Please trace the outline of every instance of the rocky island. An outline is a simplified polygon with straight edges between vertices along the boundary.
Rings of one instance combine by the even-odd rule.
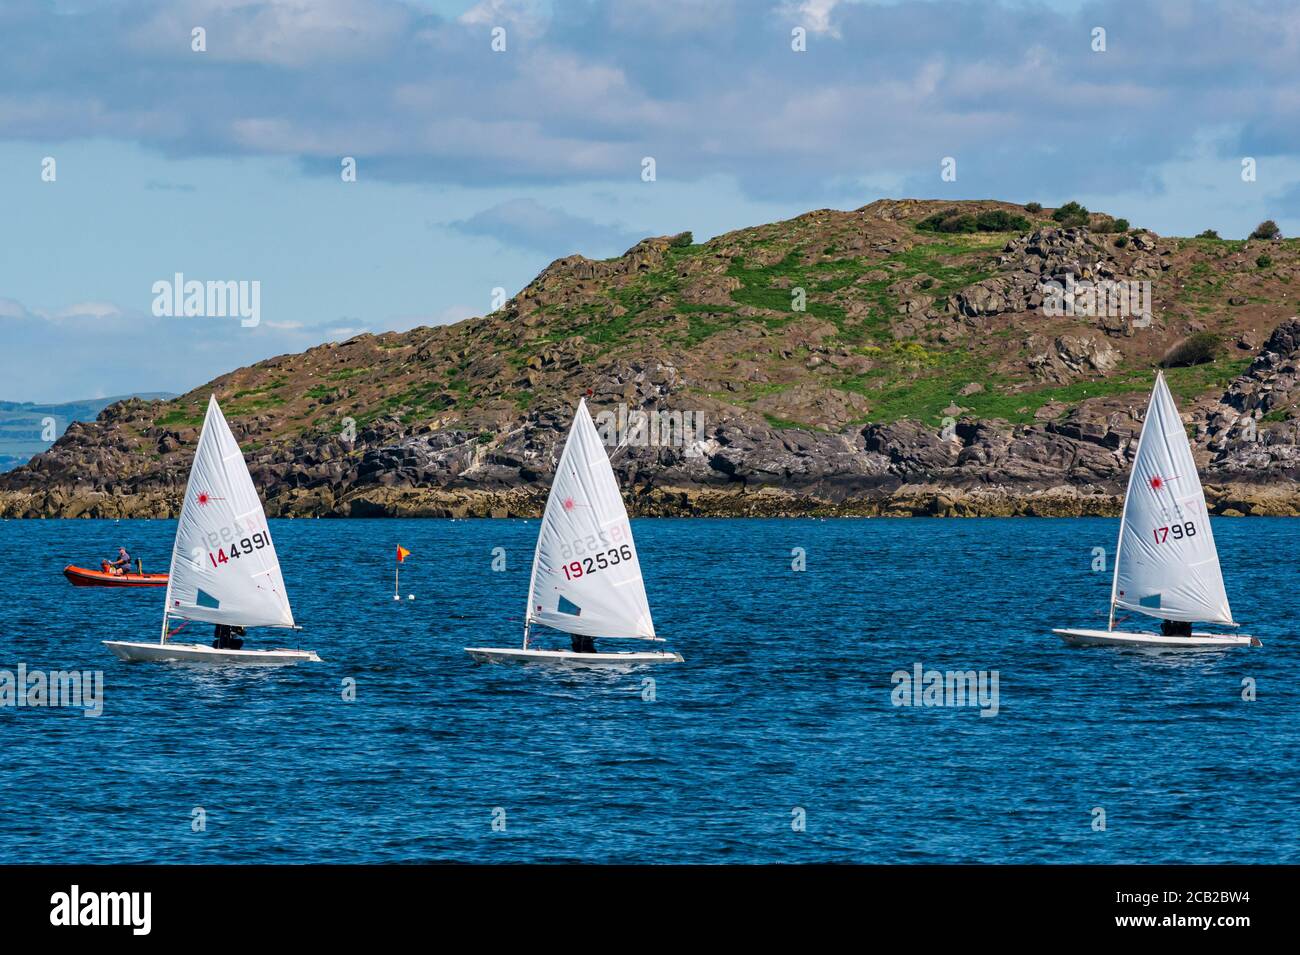
[[[644,515],[1118,515],[1134,442],[1156,367],[1163,367],[1187,424],[1214,514],[1300,514],[1300,308],[1300,243],[1279,239],[1167,238],[1073,204],[1056,210],[991,201],[882,200],[853,211],[821,210],[695,243],[690,233],[646,239],[615,259],[597,261],[574,255],[555,261],[497,312],[450,325],[359,337],[237,369],[170,401],[124,400],[68,430],[50,449],[0,478],[0,517],[167,517],[177,515],[207,395],[217,394],[272,516],[522,516],[539,514],[575,402],[582,395],[608,428],[614,463],[632,513]]]

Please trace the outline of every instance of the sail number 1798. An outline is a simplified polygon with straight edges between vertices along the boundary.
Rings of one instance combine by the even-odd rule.
[[[1189,521],[1179,525],[1173,525],[1154,528],[1153,533],[1157,544],[1165,543],[1172,537],[1175,541],[1196,536],[1196,528],[1194,522]]]

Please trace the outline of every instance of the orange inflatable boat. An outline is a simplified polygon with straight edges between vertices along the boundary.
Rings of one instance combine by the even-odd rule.
[[[68,564],[63,571],[65,576],[74,586],[137,587],[167,586],[168,574],[154,574],[132,573],[113,574],[100,570],[93,570]]]

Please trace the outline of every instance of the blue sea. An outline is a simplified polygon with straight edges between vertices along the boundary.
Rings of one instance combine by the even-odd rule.
[[[518,645],[537,521],[272,521],[273,531],[303,641],[326,662],[281,669],[211,669],[118,662],[101,639],[157,639],[164,591],[72,588],[59,573],[66,563],[95,566],[122,542],[152,570],[166,570],[174,521],[9,521],[0,523],[0,561],[8,585],[0,614],[0,669],[103,671],[103,715],[34,707],[0,709],[0,862],[109,863],[606,862],[610,863],[845,862],[884,863],[1300,863],[1300,822],[1294,809],[1300,700],[1297,666],[1298,523],[1281,519],[1216,519],[1214,526],[1234,613],[1265,646],[1226,653],[1166,654],[1064,647],[1052,626],[1104,625],[1117,520],[634,520],[655,626],[686,663],[615,674],[473,664],[465,645]],[[973,706],[894,706],[892,673],[922,669],[998,671],[997,716]],[[393,601],[394,549],[412,550]],[[284,646],[284,632],[261,633],[253,643]],[[1094,548],[1106,549],[1106,569],[1094,571]],[[1253,681],[1257,700],[1243,701],[1243,681]]]

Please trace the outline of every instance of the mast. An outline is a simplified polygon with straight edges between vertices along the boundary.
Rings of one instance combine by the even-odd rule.
[[[527,649],[530,626],[533,621],[532,614],[533,601],[534,597],[538,562],[540,558],[541,538],[541,528],[539,527],[538,541],[535,547],[534,559],[530,575],[530,582],[525,611],[524,636],[524,648]]]
[[[534,559],[530,575],[530,582],[525,613],[523,639],[523,649],[528,649],[532,619],[532,612],[538,563],[541,551],[542,536],[545,525],[544,514],[542,519],[539,523],[538,539],[535,548]]]
[[[169,617],[227,625],[281,627],[295,626],[265,514],[240,450],[213,396],[210,400],[185,489],[170,566],[161,640],[167,642]]]
[[[174,579],[176,555],[175,554],[175,543],[174,541],[172,560],[169,566],[168,580],[165,597],[161,631],[160,636],[160,644],[165,644],[168,630],[169,610],[171,603],[172,581]],[[186,494],[188,495],[188,484],[187,482]],[[177,533],[180,533],[179,524]]]
[[[1151,414],[1157,388],[1164,375],[1158,370],[1156,384],[1153,389],[1134,453],[1123,504],[1113,568],[1112,585],[1109,607],[1108,632],[1114,630],[1115,609],[1119,571],[1128,506],[1137,470],[1138,457],[1147,434],[1147,427]]]
[[[1121,520],[1117,542],[1117,547],[1114,561],[1112,581],[1112,588],[1109,605],[1108,631],[1114,631],[1115,607],[1120,555],[1120,550],[1122,546],[1127,505],[1127,492],[1121,516]],[[1130,487],[1132,482],[1132,476],[1130,476]]]
[[[533,619],[532,615],[538,564],[541,556],[543,536],[546,528],[546,512],[550,505],[551,495],[554,491],[555,475],[553,474],[551,487],[548,491],[547,500],[540,519],[533,561],[530,574],[530,581],[525,612],[522,649],[527,650],[530,638],[530,630]],[[584,400],[580,399],[580,409],[585,406]],[[566,437],[565,445],[567,449],[569,438]],[[560,461],[555,461],[557,469]],[[572,435],[572,423],[569,430]],[[562,451],[560,459],[564,456]]]
[[[173,551],[169,565],[167,586],[164,603],[164,610],[160,635],[160,644],[165,644],[167,636],[169,612],[173,582],[176,574],[177,550],[181,533],[181,520],[184,514],[185,504],[189,498],[190,484],[194,474],[194,463],[193,459],[183,495],[181,512],[177,518],[177,530],[173,545]],[[207,431],[212,414],[212,408],[215,402],[215,395],[210,395],[210,399],[195,447],[195,459],[198,449],[202,444],[204,435]]]
[[[533,623],[572,635],[602,638],[656,639],[626,508],[605,448],[584,401],[580,400],[552,480],[538,535],[525,618],[525,640]]]

